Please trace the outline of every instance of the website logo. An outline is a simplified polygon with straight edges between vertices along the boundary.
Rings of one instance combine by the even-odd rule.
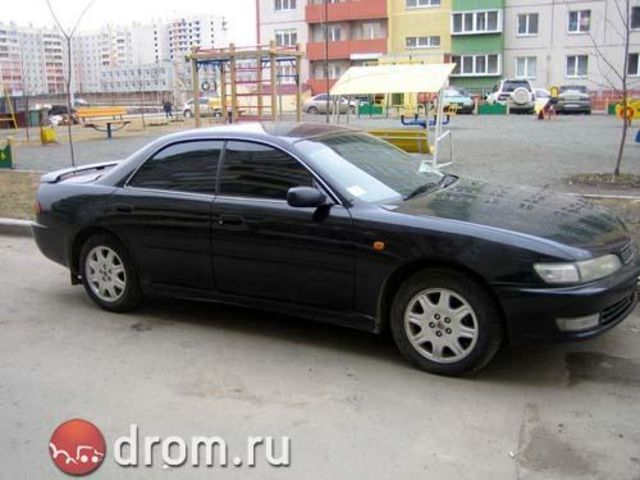
[[[84,476],[96,470],[102,463],[105,457],[106,449],[105,440],[100,430],[90,422],[80,419],[74,419],[63,423],[56,428],[49,442],[49,453],[55,465],[66,474],[77,476]]]

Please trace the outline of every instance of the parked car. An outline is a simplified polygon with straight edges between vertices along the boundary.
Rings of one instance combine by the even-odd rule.
[[[201,116],[222,116],[222,106],[220,96],[213,96],[211,97],[202,97],[199,99]],[[182,110],[185,118],[190,118],[194,116],[195,112],[194,103],[194,99],[192,98],[185,102]]]
[[[535,96],[533,92],[533,88],[529,80],[523,79],[503,79],[494,86],[492,93],[487,98],[487,102],[491,104],[497,103],[508,105],[511,112],[532,113],[535,107]]]
[[[501,186],[445,174],[381,140],[354,129],[322,124],[248,124],[186,131],[158,139],[125,160],[61,170],[43,175],[37,192],[34,237],[43,254],[68,268],[73,285],[82,283],[91,300],[108,311],[123,312],[139,307],[144,297],[160,295],[237,304],[276,311],[377,333],[389,328],[400,351],[419,368],[439,374],[457,375],[477,371],[488,363],[504,341],[514,343],[537,340],[556,341],[592,338],[619,324],[636,307],[640,256],[623,222],[611,211],[578,198],[529,187]]]
[[[465,90],[458,88],[447,88],[443,94],[443,104],[445,108],[454,105],[458,107],[458,113],[472,113],[475,108],[475,103],[473,99]]]
[[[329,97],[329,111],[333,113],[334,103],[338,97],[323,94],[312,97],[303,103],[303,112],[310,114],[326,114],[327,110],[327,97]],[[357,102],[351,101],[344,97],[340,97],[338,101],[339,109],[340,114],[344,114],[348,111],[355,114],[357,111]]]
[[[592,102],[586,86],[574,85],[567,85],[559,87],[558,101],[555,108],[557,112],[565,113],[568,112],[577,112],[590,114],[592,110]]]
[[[48,122],[52,125],[56,126],[68,123],[69,118],[67,105],[51,105],[48,111]],[[76,109],[72,107],[71,114],[71,120],[73,124],[78,124],[79,120]]]

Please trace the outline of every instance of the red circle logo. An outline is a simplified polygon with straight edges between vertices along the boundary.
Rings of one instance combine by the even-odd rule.
[[[78,476],[86,475],[94,471],[102,464],[106,451],[106,445],[103,435],[97,427],[88,421],[80,419],[74,419],[63,423],[56,428],[49,442],[49,452],[54,463],[59,469],[68,474]]]

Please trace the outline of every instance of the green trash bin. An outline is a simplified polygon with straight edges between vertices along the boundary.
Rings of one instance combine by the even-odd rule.
[[[6,146],[0,150],[0,169],[13,169],[13,163],[12,148],[10,143],[8,142]]]

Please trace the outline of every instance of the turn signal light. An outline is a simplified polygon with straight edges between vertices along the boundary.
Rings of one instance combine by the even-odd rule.
[[[39,201],[35,201],[34,204],[34,211],[35,215],[38,215],[42,213],[42,207]]]

